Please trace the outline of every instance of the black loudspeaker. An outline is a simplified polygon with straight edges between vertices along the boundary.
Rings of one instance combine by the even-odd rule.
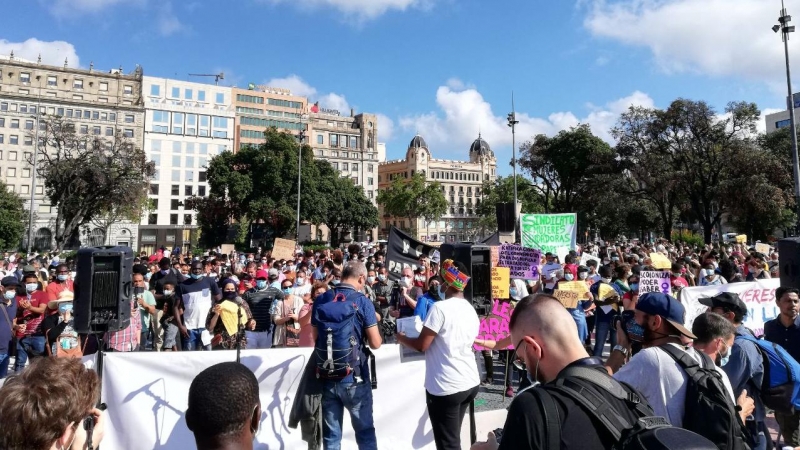
[[[452,244],[447,243],[440,246],[440,253],[441,261],[448,259],[462,263],[467,268],[470,279],[464,291],[465,298],[472,303],[479,315],[485,315],[491,312],[492,304],[491,275],[491,253],[490,246],[460,243]]]
[[[780,283],[782,287],[791,287],[800,289],[800,238],[795,237],[782,239],[778,242],[777,247],[779,255],[779,265]]]
[[[515,209],[513,203],[496,203],[496,214],[498,231],[504,233],[511,233],[515,231],[516,220],[515,213]]]
[[[133,250],[127,247],[91,247],[78,250],[76,258],[76,271],[74,307],[74,326],[78,333],[91,333],[123,330],[130,325],[131,309]]]

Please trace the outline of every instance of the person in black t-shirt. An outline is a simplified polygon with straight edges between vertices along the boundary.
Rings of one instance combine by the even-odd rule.
[[[548,436],[544,410],[539,403],[542,387],[537,387],[541,382],[545,386],[560,377],[565,368],[579,366],[594,368],[608,377],[601,359],[589,356],[578,336],[576,324],[570,315],[560,302],[550,295],[539,294],[525,297],[515,308],[510,320],[510,331],[517,350],[517,356],[528,367],[528,376],[533,386],[518,393],[510,405],[501,440],[498,444],[493,433],[489,433],[488,441],[475,443],[470,450],[547,449],[547,439],[558,439],[560,449],[600,450],[610,448],[616,443],[610,432],[595,423],[589,414],[573,400],[556,390],[548,389],[558,408],[560,423],[560,436]],[[637,416],[625,403],[598,387],[595,393],[631,422],[635,421]]]

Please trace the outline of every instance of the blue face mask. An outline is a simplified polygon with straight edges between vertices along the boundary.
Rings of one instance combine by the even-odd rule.
[[[57,280],[60,281],[67,281],[68,279],[68,275],[66,274],[61,274],[57,275]]]
[[[644,335],[645,331],[642,325],[638,324],[635,320],[631,320],[627,322],[626,327],[627,334],[631,341],[640,342],[644,342]]]
[[[334,285],[339,285],[341,281],[341,280],[334,279],[333,282]]]
[[[288,295],[292,293],[292,289],[290,288],[283,288],[283,293],[287,295]]]
[[[15,298],[16,294],[17,293],[13,290],[6,290],[4,293],[4,298],[8,300],[11,300]]]
[[[204,275],[202,274],[193,274],[193,273],[189,275],[192,279],[197,280],[201,279]]]
[[[256,284],[257,289],[265,289],[267,286],[267,281],[263,280],[258,280],[257,279]]]
[[[720,367],[724,367],[729,361],[731,356],[731,350],[729,346],[727,349],[727,354],[723,356],[724,355],[720,354]]]
[[[443,285],[440,285],[438,289],[439,298],[442,300],[446,299],[445,293],[446,294],[447,287]]]
[[[517,296],[518,292],[516,288],[510,288],[510,296],[511,298],[515,298]]]
[[[633,283],[630,285],[630,289],[633,291],[638,292],[639,288],[639,284],[637,283]]]
[[[73,308],[73,303],[62,303],[60,304],[59,305],[59,312],[60,314],[64,314],[68,311],[72,312]]]

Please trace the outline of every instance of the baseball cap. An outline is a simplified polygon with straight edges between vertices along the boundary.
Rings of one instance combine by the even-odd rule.
[[[279,272],[277,269],[273,268],[271,268],[270,270],[269,268],[268,274],[270,279],[278,278],[279,276]]]
[[[21,285],[19,281],[16,277],[12,276],[7,276],[2,278],[2,280],[0,280],[0,284],[4,287],[17,286]]]
[[[636,309],[647,314],[660,316],[668,322],[683,335],[696,340],[696,336],[684,326],[685,314],[685,310],[682,304],[678,300],[671,296],[660,292],[648,292],[640,296],[636,305]]]
[[[737,294],[729,292],[723,292],[713,297],[699,299],[700,303],[711,308],[717,307],[726,308],[732,311],[740,313],[744,315],[747,314],[747,307]]]
[[[263,270],[258,270],[255,277],[257,280],[260,279],[264,279],[264,280],[268,279],[268,276],[267,271]]]

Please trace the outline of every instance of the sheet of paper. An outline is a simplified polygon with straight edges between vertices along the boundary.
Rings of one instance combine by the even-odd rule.
[[[226,300],[220,304],[222,310],[220,315],[224,326],[229,336],[233,336],[238,332],[237,319],[239,306],[234,302]],[[241,326],[245,326],[247,319],[246,314],[242,308]]]
[[[606,315],[607,314],[613,309],[613,306],[611,305],[604,305],[600,307]]]
[[[207,346],[211,344],[211,342],[212,338],[210,333],[207,329],[203,329],[201,333],[201,341],[203,345],[203,346]]]
[[[417,338],[421,334],[423,323],[417,315],[412,317],[402,318],[396,319],[397,331],[399,333],[403,333],[410,338]],[[425,357],[424,353],[415,350],[399,344],[401,363],[413,361],[424,361]]]

